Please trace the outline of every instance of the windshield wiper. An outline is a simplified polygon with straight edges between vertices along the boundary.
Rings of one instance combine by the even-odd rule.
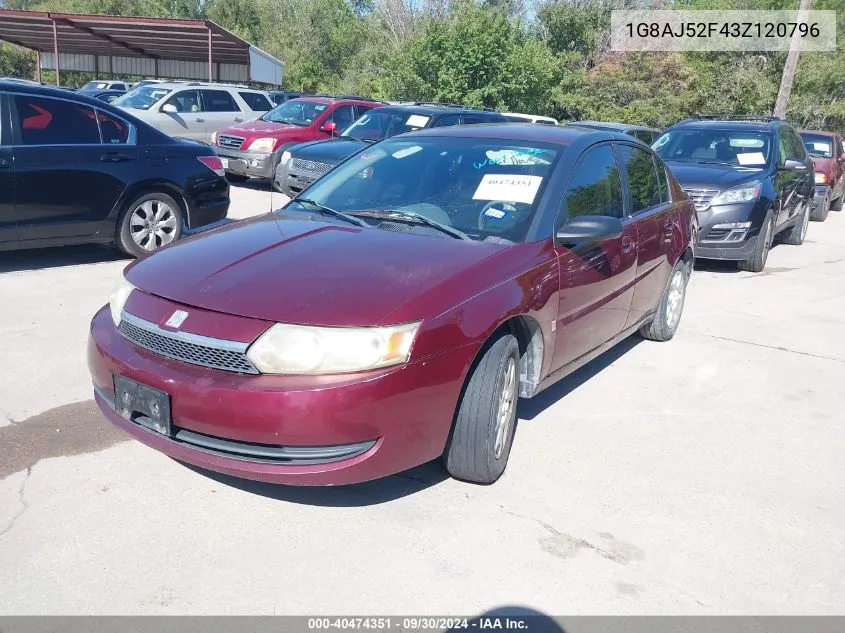
[[[719,165],[735,167],[742,165],[718,161],[712,161],[694,160],[698,164],[706,164]]]
[[[312,206],[326,215],[342,219],[350,223],[363,227],[367,227],[371,226],[361,219],[333,209],[308,198],[295,198],[293,202]]]
[[[409,219],[425,225],[429,226],[458,239],[473,241],[470,237],[464,233],[458,230],[414,212],[390,211],[384,215],[389,218],[399,216],[399,219]]]

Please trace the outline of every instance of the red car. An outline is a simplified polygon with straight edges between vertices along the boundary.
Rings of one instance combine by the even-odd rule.
[[[824,221],[830,209],[841,212],[845,198],[845,150],[840,136],[836,133],[821,131],[801,130],[800,135],[807,151],[813,161],[815,170],[815,193],[811,215],[811,219],[815,221]]]
[[[448,473],[463,480],[490,484],[504,472],[515,433],[517,397],[530,398],[633,333],[661,342],[672,338],[678,326],[694,256],[695,210],[659,157],[646,145],[615,132],[505,124],[427,129],[383,140],[345,161],[280,210],[185,240],[129,265],[109,301],[92,319],[88,356],[96,400],[106,417],[141,441],[181,461],[247,479],[290,484],[333,485],[381,478],[442,456]]]
[[[308,96],[287,101],[255,120],[244,122],[215,133],[212,137],[212,143],[223,162],[227,177],[231,182],[242,182],[253,176],[272,180],[283,153],[286,149],[298,143],[332,138],[338,135],[366,111],[384,104],[358,97],[341,98],[318,96]]]

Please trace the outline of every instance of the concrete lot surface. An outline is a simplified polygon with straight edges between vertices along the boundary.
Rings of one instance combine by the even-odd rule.
[[[763,274],[738,273],[729,266],[710,265],[694,272],[680,331],[672,342],[658,345],[633,338],[534,400],[520,402],[520,421],[508,470],[498,484],[483,488],[446,479],[436,463],[366,485],[329,489],[299,489],[240,482],[190,469],[126,437],[106,423],[94,406],[84,355],[89,317],[102,305],[126,261],[110,249],[87,247],[0,254],[0,609],[1,614],[347,614],[478,613],[505,605],[532,607],[549,614],[830,614],[845,610],[845,215],[832,212],[824,224],[812,223],[804,246],[777,245]],[[269,193],[252,186],[233,188],[233,218],[269,210]]]

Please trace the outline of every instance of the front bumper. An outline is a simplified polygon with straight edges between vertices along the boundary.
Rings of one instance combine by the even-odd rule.
[[[298,485],[331,485],[355,483],[394,474],[441,456],[444,449],[464,378],[476,351],[472,346],[463,347],[396,368],[354,375],[334,376],[290,376],[248,375],[202,367],[165,358],[134,345],[117,332],[106,306],[93,318],[88,346],[88,363],[94,385],[95,400],[106,417],[138,440],[174,458],[213,471],[251,480]],[[115,411],[113,378],[116,374],[170,394],[172,426],[171,436],[165,436],[137,422],[130,422]]]
[[[748,259],[753,252],[768,208],[758,201],[728,205],[711,206],[704,210],[697,211],[699,229],[696,239],[695,258],[740,261]],[[736,223],[751,223],[748,229],[730,229],[722,227]]]
[[[281,154],[275,152],[271,154],[226,148],[226,147],[215,146],[215,151],[224,163],[224,169],[231,173],[244,176],[253,176],[268,179],[272,179]]]

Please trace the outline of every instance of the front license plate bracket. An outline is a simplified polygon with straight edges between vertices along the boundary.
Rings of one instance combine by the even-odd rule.
[[[115,409],[122,418],[166,436],[172,436],[171,404],[170,395],[162,391],[147,386],[119,375],[114,375]]]

